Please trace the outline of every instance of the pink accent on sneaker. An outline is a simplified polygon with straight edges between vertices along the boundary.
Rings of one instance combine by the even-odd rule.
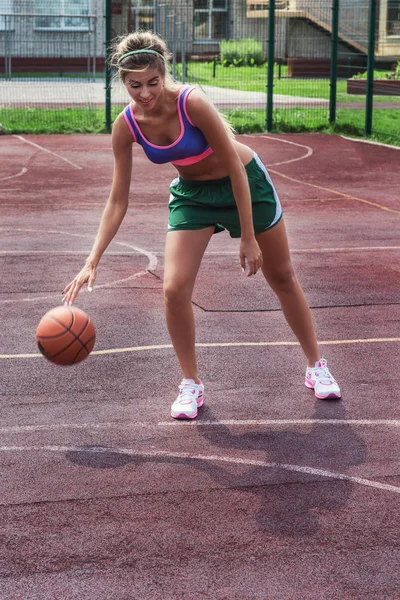
[[[332,393],[326,396],[321,395],[317,393],[315,393],[315,396],[319,399],[324,399],[322,400],[329,399],[340,399],[341,397],[341,395],[338,395],[334,393]]]
[[[314,387],[314,385],[312,381],[310,381],[309,376],[308,374],[305,380],[305,384],[308,388],[313,389]]]
[[[198,413],[197,410],[195,414],[189,415],[188,415],[184,413],[175,413],[172,411],[171,410],[171,415],[173,418],[180,419],[193,419],[197,417]]]
[[[180,385],[178,398],[173,403],[171,407],[171,417],[178,419],[194,419],[198,414],[198,408],[202,406],[204,402],[204,388],[201,381],[197,384],[192,379],[184,379]]]
[[[307,367],[305,381],[306,388],[314,389],[315,396],[319,399],[341,399],[341,394],[340,389],[336,381],[328,368],[327,361],[323,358],[315,363],[315,367]],[[327,388],[331,387],[332,389],[329,393],[328,389],[326,394],[323,393],[323,387]]]

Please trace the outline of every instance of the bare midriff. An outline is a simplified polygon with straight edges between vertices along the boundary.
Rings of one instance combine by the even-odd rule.
[[[199,162],[186,166],[175,166],[181,178],[188,180],[202,180],[219,179],[228,176],[229,174],[225,164],[213,154],[212,154]],[[252,160],[254,153],[249,147],[235,140],[231,140],[236,150],[243,165],[247,165]]]

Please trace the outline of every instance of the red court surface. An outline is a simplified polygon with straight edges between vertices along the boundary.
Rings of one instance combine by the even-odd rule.
[[[325,135],[243,136],[268,166],[282,202],[296,272],[311,305],[322,350],[342,388],[342,401],[320,401],[304,385],[305,359],[263,277],[244,278],[238,260],[238,242],[225,233],[214,236],[205,255],[194,294],[200,372],[206,386],[206,401],[195,422],[173,421],[168,414],[181,377],[164,322],[162,290],[163,252],[167,219],[168,185],[176,173],[171,165],[154,168],[135,147],[131,204],[127,217],[101,263],[94,293],[82,292],[76,304],[90,315],[98,330],[95,350],[84,363],[69,368],[55,367],[38,354],[34,334],[41,315],[61,302],[61,291],[81,267],[92,244],[111,183],[113,162],[109,136],[12,136],[0,138],[1,388],[0,458],[1,600],[398,600],[400,596],[399,322],[400,254],[399,150]]]

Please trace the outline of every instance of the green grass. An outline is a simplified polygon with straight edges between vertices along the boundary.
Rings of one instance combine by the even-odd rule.
[[[266,92],[267,78],[267,69],[265,65],[258,67],[225,67],[217,65],[215,79],[213,75],[213,63],[188,63],[188,79],[191,83],[245,91]],[[287,78],[287,67],[281,66],[281,75],[279,79],[279,67],[275,64],[274,75],[274,93],[293,96],[326,99],[330,98],[330,80],[321,78],[308,79],[302,78]],[[341,102],[365,102],[365,96],[347,94],[347,80],[339,79],[337,83],[337,99]],[[400,102],[400,97],[374,96],[374,102]],[[177,76],[181,76],[180,65],[178,65]]]
[[[30,72],[28,73],[17,73],[13,74],[11,79],[9,79],[9,76],[4,73],[0,73],[0,80],[5,80],[10,81],[23,79],[24,80],[32,80],[39,81],[37,80],[56,79],[85,79],[91,81],[93,78],[93,74],[85,72],[78,73],[70,72],[62,72],[64,73],[56,72],[45,73],[35,72]],[[97,79],[104,80],[104,72],[96,72],[95,77]]]
[[[8,109],[0,108],[0,123],[2,124],[4,133],[9,134],[23,133],[30,134],[46,134],[63,133],[67,134],[78,133],[105,133],[105,110],[102,108],[78,108],[56,109],[30,108],[18,109],[20,108],[12,108]],[[112,119],[115,119],[121,109],[120,107],[112,107]]]
[[[31,109],[0,108],[0,122],[3,126],[4,133],[29,133],[36,134],[59,133],[105,133],[105,108],[80,107],[65,109]],[[310,108],[306,107],[274,108],[274,131],[285,132],[315,131],[328,132],[339,132],[362,137],[364,130],[365,110],[340,108],[340,103],[355,102],[365,104],[365,97],[346,94],[346,81],[340,79],[337,83],[338,118],[335,127],[329,126],[329,110],[319,107]],[[217,66],[215,79],[213,75],[213,63],[189,63],[187,81],[204,85],[248,91],[266,91],[267,66],[234,68]],[[286,77],[287,67],[281,67],[279,79],[279,68],[275,64],[274,93],[291,96],[328,99],[330,91],[329,79],[294,79]],[[381,102],[400,102],[400,97],[374,96],[375,106],[373,116],[373,139],[383,142],[400,146],[400,111],[396,109],[380,109],[376,106]],[[250,133],[265,132],[266,110],[262,109],[236,110],[225,111],[238,133]],[[112,106],[112,120],[120,112],[121,107]],[[177,74],[178,79],[180,65],[178,65]]]
[[[3,124],[4,133],[53,134],[58,133],[70,134],[75,133],[105,133],[105,120],[104,110],[100,108],[90,110],[82,108],[61,110],[27,109],[0,109],[0,120]],[[363,137],[365,112],[349,109],[338,109],[336,126],[328,125],[328,110],[316,108],[293,107],[289,109],[276,109],[274,115],[274,132],[306,132],[339,133],[350,135],[354,137]],[[223,111],[239,134],[248,133],[262,133],[266,131],[266,111],[261,109],[243,110],[236,109]],[[390,110],[375,109],[373,126],[374,132],[370,139],[384,143],[400,146],[400,137],[395,134],[398,121],[398,110]],[[113,120],[120,111],[120,107],[113,107],[112,114]]]
[[[363,138],[365,125],[365,112],[349,109],[339,109],[337,113],[337,121],[335,125],[329,125],[329,116],[327,110],[298,107],[294,107],[287,109],[276,109],[274,115],[273,132],[289,132],[293,133],[306,132],[337,133]],[[373,134],[369,139],[400,147],[400,136],[395,133],[398,121],[398,111],[394,109],[375,109],[374,114]],[[223,111],[238,133],[261,133],[265,131],[266,114],[264,110],[231,110]]]

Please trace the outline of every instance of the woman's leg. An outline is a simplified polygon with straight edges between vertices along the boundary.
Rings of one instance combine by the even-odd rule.
[[[164,276],[164,294],[166,321],[170,336],[179,362],[182,369],[184,378],[192,379],[197,383],[199,382],[195,350],[195,328],[193,311],[191,302],[192,294],[196,278],[204,252],[214,231],[214,226],[203,229],[186,231],[186,230],[168,232],[166,238]]]
[[[320,354],[312,320],[311,312],[303,291],[296,277],[291,261],[283,217],[278,224],[271,229],[257,235],[256,237],[263,254],[263,265],[262,270],[265,278],[272,289],[277,295],[287,322],[296,336],[307,358],[309,367],[314,367],[316,362],[320,359]]]

